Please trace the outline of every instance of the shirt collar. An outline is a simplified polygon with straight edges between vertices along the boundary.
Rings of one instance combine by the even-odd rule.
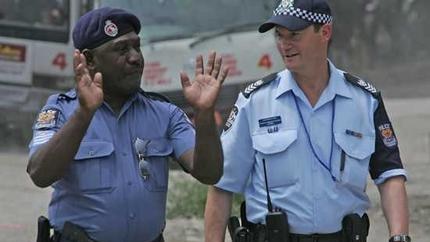
[[[352,96],[351,92],[344,79],[344,72],[336,68],[333,63],[329,60],[327,60],[329,65],[330,73],[329,85],[326,88],[325,92],[330,96],[331,92],[335,95],[339,95],[344,97],[351,98]],[[278,74],[280,80],[278,86],[276,93],[276,98],[289,91],[299,88],[292,75],[289,70],[286,69]],[[297,93],[298,90],[294,92]]]
[[[118,114],[118,119],[130,108],[135,101],[139,100],[138,97],[140,96],[138,92],[136,92],[136,93],[129,97],[129,98],[124,104],[121,109],[119,116]],[[104,100],[103,105],[107,108],[113,113],[114,113],[112,109],[106,101],[105,102]]]

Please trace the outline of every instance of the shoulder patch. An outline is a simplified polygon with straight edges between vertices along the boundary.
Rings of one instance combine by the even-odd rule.
[[[141,88],[139,92],[142,94],[142,95],[146,97],[154,100],[161,101],[169,103],[171,103],[171,101],[165,96],[161,94],[153,92],[149,92],[143,91]]]
[[[59,111],[56,109],[50,108],[45,110],[44,110],[39,113],[35,124],[34,129],[38,130],[39,129],[47,129],[55,127],[56,123],[57,125]]]
[[[390,123],[385,123],[378,126],[378,129],[380,132],[381,137],[385,146],[389,148],[393,147],[397,145],[397,140],[391,127]]]
[[[370,93],[374,96],[376,97],[378,95],[379,91],[370,83],[365,81],[360,78],[355,76],[348,73],[344,73],[344,76],[346,80],[354,85],[359,87],[364,90],[365,90]]]
[[[228,119],[225,124],[223,129],[224,131],[225,132],[229,130],[232,126],[237,116],[238,112],[238,107],[235,105],[232,109],[229,115]]]
[[[277,73],[273,73],[257,81],[252,83],[245,88],[242,92],[243,96],[246,98],[248,98],[251,94],[252,93],[260,88],[266,84],[267,84],[276,79],[277,75]]]

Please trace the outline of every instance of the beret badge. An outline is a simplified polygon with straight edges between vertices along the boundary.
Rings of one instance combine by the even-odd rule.
[[[104,30],[105,34],[111,37],[115,37],[118,33],[118,27],[110,20],[106,20],[105,23]]]

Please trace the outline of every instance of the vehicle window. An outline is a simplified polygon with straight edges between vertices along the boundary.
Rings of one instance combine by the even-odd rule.
[[[46,0],[42,1],[26,0],[2,0],[2,4],[0,6],[0,31],[3,36],[41,40],[60,42],[68,42],[69,18],[69,0]]]
[[[270,16],[275,5],[279,1],[273,0],[144,0],[129,0],[125,1],[121,0],[99,0],[99,6],[112,6],[127,9],[137,15],[141,21],[144,31],[142,31],[143,38],[150,41],[154,41],[166,39],[184,38],[203,33],[220,31],[238,26],[243,26],[257,31],[257,26]]]

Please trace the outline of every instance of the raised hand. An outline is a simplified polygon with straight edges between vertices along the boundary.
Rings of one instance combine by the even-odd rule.
[[[79,50],[75,50],[73,59],[74,65],[75,79],[80,106],[82,108],[88,111],[93,112],[102,104],[103,100],[103,93],[102,84],[103,86],[102,74],[98,72],[94,75],[93,79],[90,74],[87,66],[86,57]]]
[[[181,71],[180,77],[184,95],[189,105],[193,107],[196,110],[200,111],[213,109],[219,94],[222,84],[227,76],[228,74],[228,68],[222,68],[222,57],[217,57],[215,51],[210,53],[205,69],[203,65],[203,57],[200,55],[196,57],[195,77],[193,81],[191,82],[187,74]]]

